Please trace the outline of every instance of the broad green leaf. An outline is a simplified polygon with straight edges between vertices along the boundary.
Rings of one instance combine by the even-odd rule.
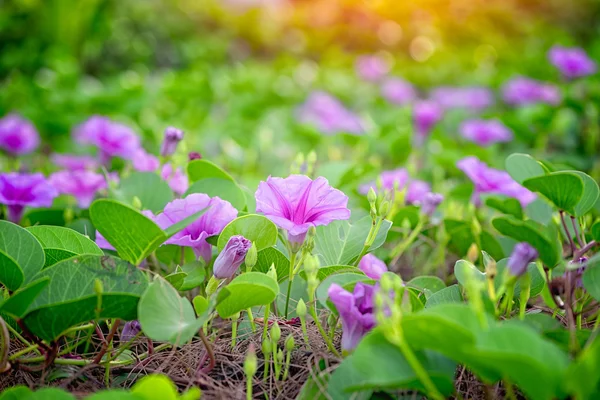
[[[497,231],[504,235],[512,238],[520,242],[526,242],[538,250],[540,258],[545,265],[551,268],[557,265],[561,261],[561,256],[558,244],[558,240],[556,236],[551,236],[547,228],[530,220],[526,221],[518,220],[512,217],[498,217],[492,220],[492,224]]]
[[[600,190],[597,183],[593,178],[586,174],[582,172],[578,171],[571,171],[582,179],[584,185],[582,197],[575,207],[574,212],[574,216],[579,217],[583,216],[593,208],[600,194]]]
[[[600,371],[600,340],[597,335],[593,342],[583,350],[568,368],[566,377],[563,380],[566,391],[577,399],[594,399],[593,395],[597,392],[600,381],[600,374],[597,372]]]
[[[65,209],[61,208],[38,208],[27,211],[23,219],[31,226],[36,225],[42,225],[65,226],[66,221],[65,218]]]
[[[131,205],[135,196],[140,200],[143,209],[151,210],[154,214],[162,211],[167,203],[173,200],[173,193],[168,183],[155,173],[151,172],[135,172],[122,180],[119,187],[118,198]]]
[[[465,256],[471,244],[475,242],[475,237],[472,231],[472,226],[469,222],[453,219],[444,219],[444,227],[450,239],[449,248],[455,253],[460,256]]]
[[[176,386],[167,376],[158,374],[152,374],[144,377],[137,382],[133,387],[131,392],[141,397],[145,400],[153,400],[157,399],[166,400],[178,400],[178,390]]]
[[[98,315],[99,319],[114,318],[119,318],[123,320],[131,320],[136,319],[137,304],[141,295],[147,286],[147,277],[142,271],[122,260],[111,256],[102,256],[84,255],[62,261],[44,270],[36,275],[36,280],[46,277],[50,278],[50,284],[44,288],[34,301],[23,320],[32,332],[43,339],[49,341],[56,339],[63,331],[77,324],[95,319],[98,297],[95,288],[95,280],[102,281],[102,307]]]
[[[584,187],[584,181],[580,176],[571,172],[555,172],[547,175],[527,179],[523,182],[523,186],[532,191],[540,193],[553,203],[559,210],[563,210],[573,215],[575,208],[582,198]]]
[[[0,400],[23,400],[33,392],[28,387],[19,385],[14,387],[8,388],[0,394]]]
[[[427,300],[425,307],[428,308],[441,304],[452,303],[461,303],[463,300],[461,292],[459,286],[455,284],[440,290],[432,294]]]
[[[219,167],[213,163],[207,160],[202,159],[200,160],[194,160],[188,163],[187,170],[188,176],[191,182],[195,182],[202,179],[213,178],[218,178],[233,181],[235,180],[229,174]]]
[[[340,265],[351,265],[357,259],[363,248],[372,224],[370,216],[366,216],[358,220],[351,224],[347,221],[335,221],[326,226],[320,226],[316,228],[315,248],[314,253],[318,254],[323,266]],[[390,221],[384,220],[373,244],[368,251],[372,251],[380,247],[385,241],[389,230],[392,224]]]
[[[181,290],[181,288],[187,275],[185,272],[184,272],[178,271],[180,272],[175,272],[165,276],[165,279],[177,290]]]
[[[596,264],[587,268],[583,274],[582,280],[585,288],[590,295],[596,300],[600,301],[600,265]]]
[[[185,264],[181,267],[181,271],[185,273],[186,275],[182,284],[179,290],[184,291],[190,290],[195,288],[199,286],[204,282],[206,273],[206,269],[202,261],[194,261]]]
[[[496,197],[490,197],[485,200],[485,204],[490,207],[495,209],[505,214],[511,215],[518,219],[523,219],[523,211],[520,203],[517,199],[511,198],[507,198],[503,199]]]
[[[495,259],[500,259],[505,257],[505,254],[501,244],[497,238],[491,233],[484,229],[481,232],[480,237],[480,241],[482,249],[491,255]]]
[[[130,262],[135,265],[139,265],[141,261],[162,244],[168,237],[166,233],[162,231],[158,225],[135,209],[114,200],[104,199],[94,201],[90,208],[90,216],[94,225],[107,241],[115,247],[120,257]]]
[[[274,265],[277,273],[277,278],[279,282],[286,280],[289,274],[289,268],[290,262],[286,256],[281,251],[274,247],[268,247],[258,252],[257,262],[253,269],[255,271],[267,273],[272,265]]]
[[[180,296],[175,288],[163,278],[157,277],[148,287],[141,297],[138,307],[138,312],[137,317],[142,327],[143,332],[150,338],[157,341],[165,341],[177,345],[183,345],[193,338],[207,318],[207,314],[197,319],[191,303],[188,299]]]
[[[525,208],[525,213],[528,218],[534,221],[543,225],[549,224],[552,219],[553,215],[553,208],[547,201],[543,199],[538,196],[534,201],[528,204]]]
[[[232,206],[238,210],[243,210],[246,205],[246,196],[239,186],[234,182],[232,180],[219,178],[205,178],[195,182],[190,186],[185,195],[186,196],[193,193],[204,193],[211,197],[217,196],[223,200],[228,201]]]
[[[521,184],[527,179],[540,176],[545,175],[545,171],[541,164],[528,154],[514,153],[507,157],[505,161],[505,167],[510,176],[516,181]]]
[[[15,290],[23,284],[31,282],[35,275],[43,268],[45,261],[45,256],[41,245],[35,236],[22,227],[7,221],[0,220],[0,250],[3,254],[0,255],[0,280],[11,290]],[[2,281],[2,279],[8,279],[10,283]],[[19,267],[20,271],[15,268],[15,264]]]
[[[264,273],[256,272],[248,272],[242,274],[237,277],[221,290],[218,297],[221,300],[217,306],[217,311],[222,318],[228,318],[241,311],[256,306],[260,306],[268,304],[274,301],[279,292],[279,286],[275,280]],[[229,296],[224,298],[225,294]]]
[[[29,284],[28,286],[21,288],[14,293],[0,305],[0,311],[1,311],[10,315],[14,318],[23,318],[27,311],[27,310],[40,293],[49,283],[49,278],[46,277]]]
[[[600,221],[598,221],[592,225],[591,230],[591,234],[593,239],[600,242]]]
[[[199,295],[194,297],[192,302],[195,312],[198,316],[202,315],[207,311],[209,307],[209,303],[207,299],[204,297]]]
[[[46,260],[44,269],[64,259],[79,255],[87,254],[94,255],[104,255],[103,251],[92,241],[83,235],[69,228],[52,226],[33,226],[26,229],[36,237],[42,246],[46,255]]]
[[[89,238],[90,240],[95,241],[95,228],[90,220],[86,218],[79,218],[66,225],[66,227],[75,231]]]
[[[411,280],[407,282],[407,286],[416,288],[417,289],[422,290],[426,289],[433,293],[437,292],[445,288],[446,288],[446,284],[437,276],[419,276],[421,277],[416,277]]]
[[[474,279],[480,282],[485,282],[486,278],[484,273],[480,271],[477,267],[470,262],[466,260],[459,260],[455,263],[454,270],[454,274],[458,282],[463,286],[467,286],[470,279]]]
[[[230,238],[235,235],[241,235],[255,244],[258,251],[275,245],[277,241],[277,236],[278,232],[275,224],[265,217],[257,214],[252,214],[239,217],[232,221],[224,228],[219,236],[218,243],[218,248],[220,252],[225,246]]]
[[[29,394],[25,397],[19,400],[76,400],[75,396],[61,389],[55,388],[43,388]]]

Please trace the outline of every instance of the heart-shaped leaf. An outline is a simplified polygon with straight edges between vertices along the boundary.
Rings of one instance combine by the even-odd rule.
[[[274,279],[267,275],[259,272],[250,272],[241,274],[220,291],[218,298],[219,303],[217,306],[217,311],[222,318],[228,318],[241,311],[256,306],[260,306],[268,304],[274,301],[279,292],[279,285]]]
[[[584,187],[582,196],[580,200],[577,204],[574,209],[574,216],[579,217],[583,216],[593,208],[597,201],[600,194],[600,190],[597,183],[593,178],[586,174],[582,172],[578,171],[570,171],[579,176],[583,181]]]
[[[93,319],[118,318],[125,320],[137,319],[137,304],[148,283],[146,275],[139,269],[120,259],[109,256],[84,255],[65,260],[43,270],[37,274],[36,279],[49,278],[51,283],[42,290],[29,309],[24,321],[30,330],[42,339],[49,341],[56,339],[60,334],[70,327]],[[102,298],[101,309],[97,311],[98,295],[95,290],[96,279],[102,283]]]
[[[495,209],[505,214],[511,215],[518,219],[523,219],[523,211],[520,203],[517,199],[511,198],[507,198],[503,199],[496,197],[490,197],[485,200],[485,204],[490,207]]]
[[[277,278],[279,282],[286,280],[289,274],[289,268],[290,262],[286,256],[281,251],[274,247],[268,247],[258,252],[257,262],[253,270],[260,272],[267,273],[272,265],[274,265],[277,273]]]
[[[432,293],[434,293],[446,288],[446,284],[437,276],[419,276],[421,277],[416,277],[411,280],[407,283],[407,286],[412,287],[418,289],[422,291],[426,289]]]
[[[232,180],[220,178],[205,178],[195,182],[190,186],[185,195],[186,196],[193,193],[204,193],[211,197],[217,196],[222,199],[228,201],[232,206],[238,210],[243,210],[246,205],[246,196],[239,186],[234,182]]]
[[[141,203],[143,209],[150,210],[155,213],[163,210],[166,204],[173,199],[173,193],[168,183],[155,173],[151,172],[135,172],[120,181],[119,189],[116,194],[117,199],[132,205],[135,196]]]
[[[427,300],[425,307],[428,308],[441,304],[454,303],[462,303],[463,299],[459,286],[456,284],[447,287],[436,292],[431,295]]]
[[[52,226],[33,226],[26,229],[36,237],[42,246],[46,255],[45,268],[65,259],[78,255],[88,254],[93,255],[104,255],[103,251],[91,240],[85,236],[69,228]]]
[[[553,203],[559,210],[563,210],[571,214],[575,214],[575,208],[583,197],[584,181],[580,176],[572,172],[561,171],[542,176],[527,179],[523,182],[523,186],[532,191],[540,193]]]
[[[93,224],[109,243],[113,245],[121,258],[139,266],[140,262],[162,244],[168,237],[166,233],[162,231],[158,225],[138,211],[131,207],[114,200],[102,199],[95,201],[91,206],[89,212]]]
[[[31,282],[35,275],[43,268],[45,261],[45,256],[41,245],[35,236],[22,227],[7,221],[0,220],[0,281],[10,290],[16,290],[23,284]]]
[[[230,222],[222,231],[218,240],[218,249],[222,250],[225,246],[230,238],[235,235],[241,235],[254,243],[258,251],[276,245],[278,232],[275,224],[265,217],[257,214],[251,214],[239,217]]]
[[[540,176],[545,175],[545,171],[540,163],[528,154],[514,153],[507,157],[505,161],[505,169],[514,180],[521,184],[527,179]]]
[[[219,167],[213,163],[209,161],[204,159],[194,160],[188,163],[187,168],[188,176],[191,182],[195,182],[202,179],[213,178],[218,178],[232,181],[233,183],[234,179],[229,174]]]
[[[27,310],[40,293],[49,283],[49,277],[45,277],[29,284],[28,286],[21,288],[14,293],[0,305],[0,311],[4,312],[15,318],[22,318],[25,314]]]
[[[458,282],[463,286],[467,286],[470,279],[474,279],[480,282],[485,282],[486,278],[484,273],[480,271],[477,267],[468,261],[464,260],[459,260],[455,263],[454,270],[454,274]]]

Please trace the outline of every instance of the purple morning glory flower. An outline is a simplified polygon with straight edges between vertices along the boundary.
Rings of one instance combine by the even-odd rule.
[[[120,157],[126,159],[131,159],[140,147],[140,140],[133,130],[123,124],[117,123],[105,117],[99,116],[93,116],[75,129],[74,136],[77,141],[82,144],[90,144],[95,146],[99,149],[102,160],[107,162],[111,157]]]
[[[551,63],[561,72],[564,77],[571,79],[591,75],[595,73],[597,69],[597,65],[586,53],[583,49],[574,47],[570,48],[559,46],[553,46],[548,53],[548,57]]]
[[[431,186],[426,182],[419,180],[412,180],[409,184],[406,194],[405,201],[408,204],[421,204],[423,199],[426,194],[431,192]]]
[[[225,279],[233,276],[244,261],[248,251],[252,245],[252,242],[240,235],[235,235],[229,239],[225,247],[217,257],[213,266],[213,275],[219,279]]]
[[[93,157],[85,155],[81,155],[61,154],[56,153],[51,155],[51,162],[56,166],[66,169],[74,171],[75,170],[93,170],[99,167],[99,162]]]
[[[126,343],[133,339],[142,329],[141,325],[138,320],[133,320],[135,321],[130,321],[126,322],[123,328],[122,332],[120,336],[120,343]]]
[[[168,163],[163,166],[161,172],[161,176],[163,180],[167,181],[170,187],[176,194],[182,196],[188,189],[189,185],[188,176],[184,173],[180,167],[177,167],[174,171],[173,169],[172,164]]]
[[[347,207],[348,197],[342,192],[330,186],[326,178],[320,177],[313,180],[304,175],[291,175],[286,178],[270,177],[265,181],[261,181],[255,194],[256,202],[256,211],[262,213],[278,226],[288,232],[288,239],[292,242],[300,243],[304,241],[305,234],[311,226],[327,225],[336,220],[345,220],[350,218],[350,211]]]
[[[443,110],[438,104],[432,101],[420,101],[415,104],[413,110],[413,120],[415,128],[417,144],[422,144],[433,128],[443,117]]]
[[[464,172],[475,185],[475,190],[473,194],[473,201],[479,205],[480,201],[479,195],[482,193],[494,193],[516,198],[524,208],[535,199],[536,195],[516,182],[507,172],[491,168],[474,156],[463,158],[457,163],[457,167]]]
[[[443,195],[438,193],[428,192],[423,198],[421,204],[421,212],[425,215],[431,217],[439,205],[444,199]]]
[[[49,177],[49,181],[60,193],[74,196],[77,200],[78,206],[84,209],[89,207],[97,192],[107,188],[107,184],[104,176],[95,172],[83,170],[75,170],[73,171],[65,170],[54,173]]]
[[[41,173],[36,173],[32,174],[11,172],[0,174],[0,204],[7,205],[8,217],[9,220],[16,223],[20,222],[25,207],[30,207],[34,208],[51,206],[54,198],[58,196],[58,192],[46,179]]]
[[[39,146],[40,142],[39,134],[31,122],[17,114],[13,113],[6,116],[0,119],[0,148],[8,153],[15,155],[24,155],[32,152]]]
[[[486,147],[498,142],[510,142],[513,138],[513,132],[500,121],[496,119],[488,120],[472,119],[474,120],[468,120],[462,123],[459,129],[461,135],[468,140],[477,144],[480,146]]]
[[[211,250],[211,246],[205,239],[211,236],[218,235],[227,224],[237,217],[238,211],[228,202],[217,197],[211,198],[205,194],[194,193],[189,195],[183,199],[177,199],[167,204],[162,213],[156,216],[155,221],[163,230],[191,215],[204,209],[208,209],[199,219],[181,231],[177,233],[164,243],[169,244],[173,244],[192,248],[197,256],[201,256],[208,265],[212,257]]]
[[[430,99],[438,104],[445,110],[457,108],[471,110],[479,111],[488,107],[494,104],[494,96],[492,91],[483,87],[439,87],[431,92]]]
[[[343,349],[347,351],[354,349],[360,341],[376,324],[374,312],[374,303],[375,287],[366,284],[362,282],[359,282],[355,285],[353,293],[347,291],[337,284],[333,283],[328,290],[328,295],[338,311],[342,322],[342,329],[343,331],[341,344]]]
[[[164,133],[164,138],[162,143],[160,152],[161,156],[165,157],[170,156],[174,154],[180,141],[183,140],[184,135],[183,131],[173,127],[167,127]]]
[[[153,155],[146,152],[143,148],[139,148],[134,154],[132,160],[132,164],[135,170],[142,172],[150,172],[155,171],[160,167],[160,162],[157,157]]]
[[[320,91],[312,93],[298,111],[298,118],[300,122],[314,126],[325,134],[349,133],[359,135],[364,133],[364,129],[363,124],[359,117],[346,108],[339,100],[327,93]]]
[[[374,280],[379,280],[384,273],[388,271],[387,265],[381,260],[372,254],[366,254],[360,261],[358,266],[361,271],[365,273],[365,275]]]
[[[406,105],[414,102],[417,98],[417,94],[415,89],[410,83],[398,78],[389,78],[382,83],[381,90],[382,96],[391,103],[399,105]]]
[[[381,57],[374,55],[368,55],[359,57],[356,62],[356,70],[359,77],[365,81],[374,82],[381,80],[382,78],[386,76],[390,69],[389,64]]]
[[[556,86],[535,80],[523,77],[516,77],[505,84],[502,89],[504,101],[508,104],[518,106],[542,103],[553,105],[559,104],[561,100],[560,92]]]
[[[528,264],[534,261],[538,256],[538,251],[526,242],[522,242],[515,245],[512,253],[507,263],[510,273],[514,276],[521,276],[526,272]]]
[[[380,174],[379,178],[381,182],[382,189],[388,191],[393,190],[396,186],[399,190],[403,189],[409,180],[409,176],[407,170],[403,168],[399,168],[394,170],[384,171]],[[366,195],[371,187],[375,190],[377,190],[377,185],[375,181],[373,181],[366,184],[360,186],[359,193]]]
[[[197,152],[190,152],[188,155],[188,160],[191,161],[199,159],[202,159],[202,157],[201,153]]]

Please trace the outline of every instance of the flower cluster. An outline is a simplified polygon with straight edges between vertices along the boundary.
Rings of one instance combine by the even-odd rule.
[[[347,133],[357,135],[363,134],[365,131],[363,123],[359,117],[348,109],[337,99],[331,95],[322,91],[318,91],[312,93],[298,111],[298,117],[299,121],[306,124],[315,126],[322,133],[330,135],[340,133]]]

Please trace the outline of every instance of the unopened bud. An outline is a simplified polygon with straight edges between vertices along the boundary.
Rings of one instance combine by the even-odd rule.
[[[304,318],[307,314],[307,307],[303,299],[300,299],[297,304],[296,310],[296,314],[301,318]]]
[[[487,252],[483,251],[482,252],[486,275],[488,278],[493,280],[496,275],[497,271],[497,266],[496,262]]]
[[[284,358],[284,354],[282,350],[283,349],[279,349],[277,353],[277,359],[279,363],[283,362]]]
[[[164,133],[164,137],[160,152],[161,156],[166,157],[170,156],[174,154],[180,141],[183,139],[184,135],[183,131],[173,127],[167,127]]]
[[[262,352],[266,360],[269,356],[272,352],[272,346],[270,340],[266,339],[263,339],[261,346]]]
[[[209,281],[206,287],[206,294],[209,296],[215,293],[218,288],[221,281],[222,280],[217,278],[213,276],[212,276]]]
[[[294,338],[292,334],[289,334],[286,339],[285,342],[285,348],[287,351],[291,351],[293,350],[295,346],[295,342]]]
[[[477,260],[479,252],[478,247],[476,243],[472,243],[467,252],[467,254],[466,258],[472,263],[473,263]]]
[[[273,325],[272,325],[270,333],[272,341],[275,343],[277,343],[281,337],[281,330],[277,321],[274,321]]]
[[[94,284],[94,290],[97,295],[102,295],[104,290],[103,283],[100,279],[95,279]]]
[[[274,263],[272,263],[270,267],[268,272],[267,273],[268,276],[272,278],[276,281],[278,281],[278,278],[276,269]]]
[[[256,373],[258,365],[257,364],[257,359],[255,351],[254,344],[250,342],[244,363],[244,372],[247,377],[252,377]]]
[[[245,257],[245,264],[249,271],[250,270],[256,265],[257,261],[257,248],[254,242],[253,242]]]
[[[132,200],[132,205],[135,209],[140,210],[142,209],[142,203],[139,197],[135,196],[134,196]]]
[[[386,200],[381,203],[379,207],[379,216],[384,217],[389,213],[390,207],[390,202]]]
[[[369,202],[372,206],[374,205],[377,199],[377,195],[373,187],[370,187],[369,192],[368,190],[367,198]]]
[[[191,152],[189,153],[188,154],[188,160],[191,161],[199,159],[202,159],[202,157],[201,153],[197,152]]]

